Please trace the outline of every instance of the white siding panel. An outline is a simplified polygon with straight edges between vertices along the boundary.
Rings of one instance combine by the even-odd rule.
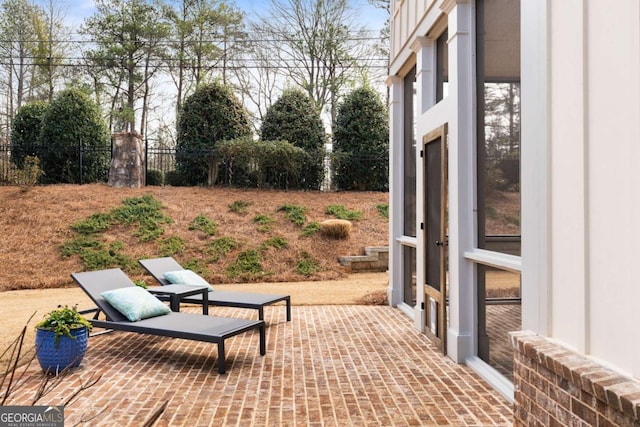
[[[392,11],[392,32],[393,36],[390,57],[392,63],[399,57],[406,53],[409,49],[415,37],[427,35],[425,30],[423,33],[417,31],[425,19],[429,11],[433,9],[436,2],[442,3],[442,0],[405,0],[396,4],[397,10]],[[430,13],[435,16],[439,15],[440,11],[434,10]]]
[[[637,216],[638,186],[637,172],[640,164],[637,148],[640,144],[640,101],[638,97],[640,69],[638,65],[639,37],[638,0],[619,0],[614,8],[607,2],[590,0],[587,5],[588,109],[588,197],[589,309],[587,326],[590,345],[588,353],[627,373],[633,373],[633,363],[640,355],[634,353],[634,344],[640,337],[633,313],[638,309],[638,298],[629,298],[639,286],[637,263],[637,248],[640,237],[632,224],[640,220]]]
[[[584,326],[585,322],[585,196],[584,192],[585,178],[584,90],[583,79],[584,74],[582,0],[564,0],[549,3],[551,20],[550,30],[551,34],[550,104],[551,146],[551,248],[552,252],[551,329],[552,336],[578,351],[584,351],[586,346]]]

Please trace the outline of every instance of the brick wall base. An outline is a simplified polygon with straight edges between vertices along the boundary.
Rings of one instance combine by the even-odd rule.
[[[512,333],[511,337],[514,350],[514,382],[515,392],[514,417],[516,426],[640,426],[640,382],[620,375],[598,364],[584,356],[569,350],[545,338],[530,332],[522,331]]]

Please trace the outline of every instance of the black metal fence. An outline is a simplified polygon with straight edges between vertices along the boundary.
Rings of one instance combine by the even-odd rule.
[[[8,144],[0,144],[0,185],[23,184],[17,181],[24,156],[28,154],[43,159],[55,158],[59,163],[64,163],[61,167],[64,171],[62,180],[56,181],[51,177],[43,176],[39,182],[43,183],[60,182],[82,184],[89,182],[107,182],[113,146],[101,148],[77,146],[65,148],[65,153],[58,152],[53,157],[49,147],[30,146],[29,153],[19,153]],[[145,167],[146,185],[195,185],[184,180],[184,171],[179,171],[176,148],[158,147],[157,141],[147,140],[145,144]],[[215,179],[216,185],[244,187],[253,185],[237,180],[241,171],[246,174],[248,165],[241,166],[219,158],[215,165]],[[325,170],[318,188],[327,191],[334,189],[333,171],[336,159],[332,153],[326,152],[319,160],[320,168]],[[290,188],[290,183],[295,183],[293,188],[299,188],[299,178],[287,176],[287,173],[279,172],[277,165],[271,165],[268,186],[285,189]],[[387,160],[375,156],[361,155],[354,160],[366,170],[374,170],[366,165],[387,165]],[[210,149],[182,151],[178,156],[191,156],[196,159],[217,159],[216,153]],[[91,170],[87,170],[89,159],[93,159],[98,154],[105,160],[97,166],[93,164]],[[314,184],[313,188],[317,188],[319,184]]]
[[[40,159],[40,166],[46,168],[42,163],[49,162],[47,169],[56,170],[56,177],[50,177],[43,174],[38,181],[42,183],[60,182],[82,184],[86,182],[106,182],[108,178],[109,167],[112,153],[112,147],[89,147],[79,144],[74,147],[66,147],[55,150],[50,147],[44,147],[35,145],[28,147],[28,150],[22,149],[15,150],[10,144],[0,144],[0,185],[25,184],[20,180],[24,179],[21,169],[27,156],[34,156]]]

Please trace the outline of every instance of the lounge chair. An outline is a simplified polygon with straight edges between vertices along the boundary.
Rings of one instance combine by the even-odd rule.
[[[109,269],[89,272],[74,273],[70,275],[87,294],[97,306],[96,313],[93,319],[89,319],[94,326],[107,329],[178,338],[199,341],[217,343],[218,347],[218,371],[222,374],[226,372],[225,359],[225,340],[239,334],[257,329],[259,333],[259,346],[261,356],[266,353],[265,323],[261,320],[252,320],[233,318],[209,316],[198,314],[175,312],[135,321],[131,321],[107,301],[103,296],[103,292],[136,286],[121,269]],[[105,314],[106,320],[97,319],[101,311]]]
[[[286,301],[286,317],[287,321],[291,321],[291,303],[289,295],[266,294],[219,290],[218,289],[208,292],[208,301],[209,305],[245,308],[258,310],[258,316],[259,320],[264,320],[264,307],[281,301]],[[164,276],[165,273],[182,270],[184,269],[173,257],[164,257],[162,258],[144,259],[139,261],[143,268],[149,272],[161,285],[167,285],[171,284]],[[181,302],[202,304],[202,295],[193,295],[195,296],[183,298]]]

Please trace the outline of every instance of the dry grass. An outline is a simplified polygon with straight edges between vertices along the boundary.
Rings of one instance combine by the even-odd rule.
[[[368,292],[357,300],[359,304],[364,305],[388,305],[387,289],[379,289]]]
[[[218,261],[207,265],[207,279],[213,283],[247,282],[247,277],[231,280],[224,272],[240,251],[257,248],[270,238],[277,237],[287,240],[287,248],[279,249],[269,247],[261,252],[264,273],[250,278],[256,282],[292,282],[306,280],[332,280],[345,277],[346,273],[337,261],[339,256],[361,254],[365,245],[388,245],[388,222],[377,213],[376,205],[389,202],[387,193],[366,192],[362,193],[348,192],[332,193],[180,187],[150,187],[139,189],[118,189],[99,184],[86,185],[62,185],[35,187],[26,193],[15,187],[0,187],[0,233],[3,243],[0,247],[0,263],[3,267],[0,290],[56,288],[73,286],[69,273],[83,270],[83,265],[77,256],[62,258],[59,251],[62,243],[75,236],[69,225],[96,212],[106,212],[122,204],[123,199],[151,194],[164,205],[164,213],[175,221],[165,229],[165,236],[178,236],[187,242],[185,253],[174,256],[182,263],[207,258],[202,249],[216,237],[234,237],[239,243],[239,247]],[[349,239],[336,241],[319,236],[301,237],[301,227],[294,225],[278,208],[285,204],[294,204],[306,208],[307,222],[321,222],[330,218],[325,212],[327,205],[341,204],[351,208],[356,207],[363,212],[363,219],[354,224]],[[158,255],[158,242],[140,243],[129,228],[119,226],[111,229],[103,235],[104,242],[121,241],[124,245],[126,254],[134,260]],[[218,234],[213,237],[189,230],[188,226],[200,213],[218,222]],[[295,266],[304,252],[319,264],[321,270],[309,277],[295,273]],[[274,220],[269,231],[261,231],[253,220],[256,215],[267,215]],[[239,200],[249,203],[244,213],[232,212],[228,207]],[[147,278],[140,269],[128,272],[133,279]]]
[[[329,219],[331,220],[326,220],[320,223],[320,231],[321,235],[331,239],[349,239],[352,227],[352,223],[350,221],[337,219]]]

